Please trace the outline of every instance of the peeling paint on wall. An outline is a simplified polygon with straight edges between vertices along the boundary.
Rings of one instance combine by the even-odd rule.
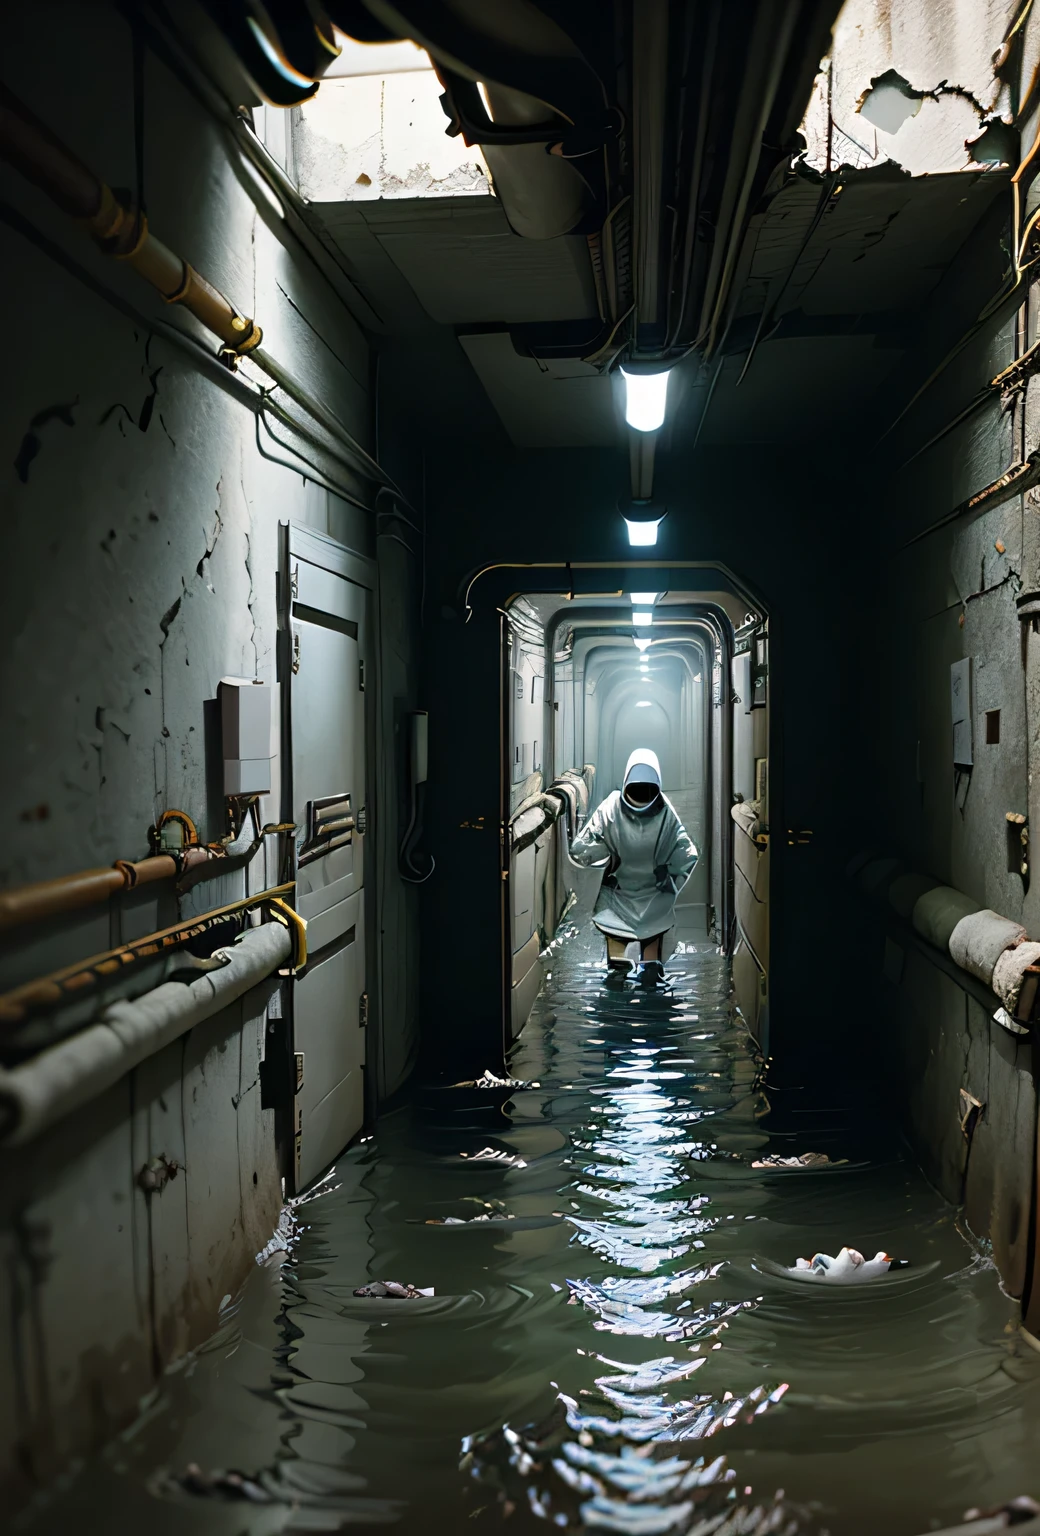
[[[299,111],[293,134],[295,158],[301,191],[311,202],[487,195],[491,190],[486,165],[479,150],[445,134],[448,123],[440,104],[441,85],[432,69],[390,75],[329,80]]]
[[[835,27],[831,52],[821,67],[801,129],[806,142],[805,163],[821,172],[844,166],[861,171],[891,159],[915,176],[989,165],[1017,163],[1018,134],[1014,119],[1018,98],[1003,66],[1008,25],[1007,7],[991,0],[976,5],[973,0],[902,0],[880,8],[874,0],[847,0]]]

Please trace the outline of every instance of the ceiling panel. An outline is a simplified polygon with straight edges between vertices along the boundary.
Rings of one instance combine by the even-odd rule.
[[[821,191],[820,184],[796,179],[773,199],[766,212],[754,221],[749,236],[750,260],[738,314],[754,313],[787,280],[779,312],[799,308],[810,314],[907,312],[919,309],[989,204],[1009,186],[1006,172],[958,172],[930,177],[887,179],[865,175],[851,179],[818,223],[803,251],[802,244],[815,215]]]
[[[525,240],[510,233],[481,235],[429,232],[418,234],[379,231],[378,238],[433,320],[447,324],[490,322],[513,323],[587,318],[597,314],[587,245],[583,238],[569,237],[544,241]]]
[[[461,336],[459,340],[513,442],[520,447],[615,446],[622,440],[618,428],[611,379],[580,362],[545,363],[517,355],[507,333]]]

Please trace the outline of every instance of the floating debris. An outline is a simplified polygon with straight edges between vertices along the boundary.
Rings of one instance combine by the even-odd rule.
[[[811,1260],[799,1258],[793,1268],[787,1269],[786,1274],[799,1279],[834,1284],[857,1284],[880,1278],[894,1268],[905,1268],[909,1266],[909,1260],[894,1259],[881,1250],[870,1260],[865,1259],[863,1254],[852,1248],[843,1247],[835,1258],[818,1252]]]
[[[451,1217],[439,1218],[430,1218],[425,1221],[424,1225],[443,1226],[465,1226],[477,1223],[512,1220],[513,1217],[489,1213],[483,1213],[476,1216],[468,1218]]]
[[[516,1154],[512,1154],[502,1149],[497,1149],[490,1147],[486,1147],[475,1153],[460,1153],[460,1157],[475,1163],[490,1163],[505,1167],[524,1168],[528,1166],[525,1160]]]
[[[262,1504],[273,1503],[272,1497],[259,1481],[240,1471],[232,1469],[204,1473],[197,1463],[189,1463],[181,1474],[174,1475],[169,1481],[174,1486],[191,1495]]]
[[[516,1079],[508,1076],[502,1077],[498,1076],[489,1069],[485,1069],[482,1075],[478,1078],[470,1080],[462,1080],[450,1086],[457,1088],[476,1088],[480,1089],[499,1088],[520,1089],[537,1088],[541,1086],[539,1082]]]
[[[993,1520],[1003,1515],[1003,1525],[1008,1526],[1030,1523],[1040,1514],[1040,1503],[1027,1495],[1015,1497],[1005,1504],[984,1509],[974,1508],[965,1512],[964,1519],[967,1524],[982,1520]]]
[[[809,1152],[796,1156],[785,1157],[775,1154],[753,1161],[751,1167],[757,1169],[801,1169],[844,1166],[849,1162],[847,1158],[832,1160],[827,1154]]]
[[[432,1297],[436,1294],[434,1288],[417,1288],[410,1283],[404,1284],[390,1280],[371,1282],[354,1290],[354,1297],[382,1299],[386,1298],[403,1299],[416,1299],[422,1297]]]

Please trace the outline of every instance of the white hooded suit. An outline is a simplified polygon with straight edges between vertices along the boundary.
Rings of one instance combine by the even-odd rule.
[[[631,780],[661,784],[659,761],[653,752],[642,748],[630,754],[621,791],[613,791],[600,805],[570,846],[574,861],[585,866],[608,861],[608,868],[594,911],[594,923],[606,935],[629,941],[653,938],[673,927],[676,896],[694,869],[698,855],[675,810],[661,792],[648,807],[633,807],[623,796]]]

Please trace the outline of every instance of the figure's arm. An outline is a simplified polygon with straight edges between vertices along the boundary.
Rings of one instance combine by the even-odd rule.
[[[571,858],[580,865],[588,866],[609,860],[614,852],[605,839],[607,822],[601,805],[570,844]]]
[[[698,852],[684,827],[680,822],[677,826],[675,843],[667,865],[675,883],[676,891],[680,890],[692,873],[698,860]]]
[[[696,849],[681,823],[676,820],[672,849],[666,862],[655,867],[655,878],[658,889],[668,892],[678,893],[689,878],[698,860],[698,854]]]

